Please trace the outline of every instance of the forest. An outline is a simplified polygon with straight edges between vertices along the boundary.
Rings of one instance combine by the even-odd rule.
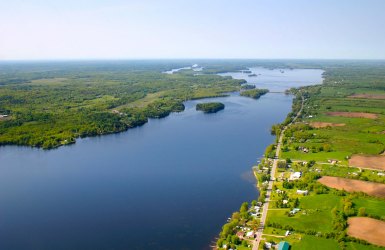
[[[269,92],[269,90],[267,89],[259,89],[253,88],[255,89],[250,89],[242,91],[240,94],[242,96],[249,97],[254,99],[258,99],[259,98],[263,95]]]
[[[144,124],[150,118],[162,118],[173,112],[179,112],[184,110],[183,102],[190,99],[197,99],[209,97],[224,96],[227,92],[238,91],[244,80],[237,80],[212,74],[196,75],[191,71],[183,71],[179,73],[169,74],[162,73],[170,69],[188,66],[190,62],[180,61],[175,62],[157,61],[123,61],[119,62],[17,62],[1,63],[0,72],[0,115],[7,115],[7,118],[0,118],[0,145],[14,144],[40,147],[47,149],[73,143],[80,137],[93,136],[124,131],[130,128]]]
[[[226,106],[222,103],[218,102],[212,102],[208,103],[200,103],[196,105],[196,110],[201,111],[203,111],[205,113],[215,113],[219,111],[224,109],[225,107]]]

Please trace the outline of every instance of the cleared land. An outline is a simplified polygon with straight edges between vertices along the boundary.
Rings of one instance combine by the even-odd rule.
[[[349,165],[357,167],[368,168],[381,170],[385,170],[385,155],[370,156],[368,155],[353,155],[349,161]]]
[[[354,98],[371,99],[385,99],[385,94],[355,94],[348,97],[350,98]]]
[[[363,192],[373,196],[381,197],[385,197],[385,184],[375,183],[357,180],[341,178],[339,177],[324,176],[318,180],[322,184],[332,188],[335,188],[341,190],[345,190],[349,192]]]
[[[347,231],[348,235],[354,237],[365,240],[376,245],[385,246],[385,222],[383,221],[370,218],[366,217],[353,217],[348,219],[348,229]]]
[[[352,118],[363,118],[374,119],[378,118],[378,115],[376,114],[371,113],[357,112],[327,112],[326,114],[330,116],[338,116]]]
[[[347,125],[344,123],[337,123],[321,122],[311,122],[309,125],[314,128],[318,128],[333,127],[341,127]]]

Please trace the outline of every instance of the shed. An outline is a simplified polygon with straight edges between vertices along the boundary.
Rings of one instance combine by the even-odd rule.
[[[285,241],[281,241],[278,245],[278,250],[289,250],[290,245],[289,244],[289,243]]]

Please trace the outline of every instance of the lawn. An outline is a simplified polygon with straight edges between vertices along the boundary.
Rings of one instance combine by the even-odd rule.
[[[319,250],[326,250],[324,249],[331,250],[339,250],[341,249],[337,241],[333,239],[327,239],[313,236],[305,235],[299,242],[295,243],[291,246],[291,250],[302,250],[306,249]]]
[[[301,199],[300,200],[300,208],[303,209],[324,209],[328,210],[329,208],[329,211],[335,207],[340,205],[340,201],[341,197],[333,194],[319,194],[321,195],[316,195],[306,196]]]
[[[331,216],[330,210],[322,209],[318,210],[307,210],[305,215],[302,211],[298,213],[293,217],[289,217],[285,214],[286,210],[273,210],[269,211],[268,216],[268,220],[267,218],[268,223],[275,223],[279,224],[283,226],[291,226],[296,230],[300,230],[305,231],[310,229],[322,232],[328,232],[332,231]]]

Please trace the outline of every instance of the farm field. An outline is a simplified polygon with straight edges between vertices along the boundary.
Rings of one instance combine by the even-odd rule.
[[[376,183],[357,180],[347,179],[338,177],[324,176],[318,180],[321,183],[329,187],[335,188],[339,190],[345,190],[349,192],[363,192],[373,196],[384,198],[385,198],[385,184]]]
[[[352,166],[358,167],[375,169],[380,170],[385,170],[385,155],[372,156],[362,155],[353,155],[349,160],[349,165]]]
[[[354,237],[365,240],[371,243],[385,247],[385,237],[384,239],[385,231],[385,222],[383,221],[370,218],[360,217],[355,217],[353,218],[349,218],[348,225],[347,234]]]

